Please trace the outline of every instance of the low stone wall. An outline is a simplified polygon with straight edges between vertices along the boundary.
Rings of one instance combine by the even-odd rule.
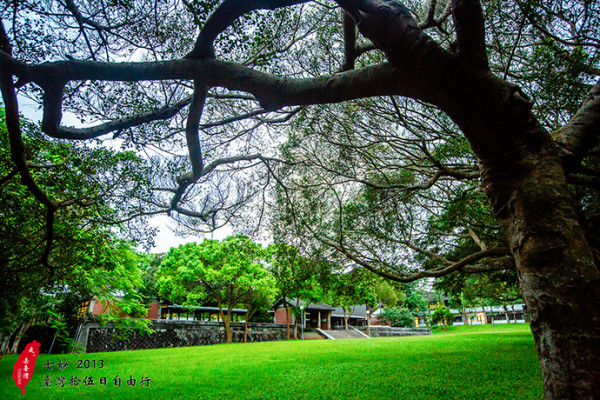
[[[385,337],[408,336],[427,335],[431,335],[432,333],[431,329],[425,328],[404,328],[384,326],[371,326],[369,332],[369,336],[374,337]],[[365,333],[366,327],[359,327],[358,329]]]
[[[95,323],[88,323],[82,327],[76,340],[85,347],[87,353],[113,351],[162,348],[208,345],[226,343],[225,329],[223,323],[219,322],[197,321],[179,321],[159,320],[153,322],[151,327],[155,332],[149,335],[136,331],[126,334],[126,339],[117,338],[119,332],[113,327],[109,325],[102,327]],[[259,323],[248,323],[248,342],[258,342],[284,340],[286,336],[286,325]],[[244,323],[231,323],[233,342],[243,342]]]

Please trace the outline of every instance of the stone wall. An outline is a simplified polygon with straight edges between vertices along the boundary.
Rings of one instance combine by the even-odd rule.
[[[151,328],[156,332],[150,335],[136,331],[128,333],[126,339],[118,338],[119,332],[113,327],[109,325],[101,327],[96,323],[88,323],[81,328],[76,340],[85,347],[87,353],[113,351],[162,348],[208,345],[226,342],[224,325],[220,322],[196,321],[179,321],[160,320],[152,322]],[[258,342],[284,340],[286,336],[286,325],[258,323],[248,323],[248,342]],[[244,323],[231,323],[233,342],[243,342]]]
[[[370,326],[369,336],[374,337],[385,337],[406,336],[427,335],[431,335],[432,333],[431,329],[425,328],[404,328],[384,326]],[[358,329],[365,333],[366,327],[359,327]]]

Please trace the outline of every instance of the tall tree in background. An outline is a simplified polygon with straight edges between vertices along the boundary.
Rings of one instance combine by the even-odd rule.
[[[238,218],[241,208],[262,204],[266,187],[278,180],[285,200],[306,204],[313,213],[289,212],[292,234],[310,238],[330,248],[332,257],[346,259],[396,281],[441,276],[459,270],[470,272],[515,268],[530,315],[548,398],[593,398],[600,390],[600,288],[598,220],[598,147],[600,110],[598,2],[583,0],[568,2],[490,1],[483,10],[479,0],[428,1],[356,0],[310,3],[304,0],[266,0],[209,2],[145,0],[137,2],[18,1],[4,5],[0,15],[9,28],[0,32],[0,83],[5,104],[12,159],[23,184],[47,212],[46,249],[40,264],[50,270],[49,256],[54,255],[53,216],[67,205],[38,185],[24,154],[16,90],[43,104],[42,126],[46,135],[60,139],[98,141],[108,133],[122,145],[148,151],[156,174],[143,213],[170,213],[190,229],[212,229],[228,221],[251,231],[248,221],[262,221],[264,207],[255,207],[253,218]],[[460,259],[443,257],[452,240],[428,244],[420,235],[427,227],[417,209],[441,210],[435,204],[406,196],[429,188],[431,200],[472,192],[479,182],[495,219],[493,246],[478,235],[470,235],[480,249]],[[316,111],[356,112],[355,135],[334,123],[330,142],[318,136],[316,142],[327,163],[318,164],[321,158],[278,157],[280,124],[290,121],[307,127],[325,125]],[[62,111],[72,112],[95,125],[87,129],[61,126]],[[277,163],[295,177],[306,176],[295,195],[276,172]],[[418,253],[432,259],[426,270],[411,262],[395,263],[399,257]],[[341,106],[311,108],[304,115],[297,106],[344,102]],[[445,237],[470,234],[467,225]],[[469,146],[475,156],[451,153]],[[345,102],[382,95],[375,101]],[[343,189],[339,185],[344,179],[352,184]],[[466,187],[455,182],[477,182]],[[301,167],[309,174],[292,172]],[[388,236],[389,231],[407,235]]]
[[[263,250],[246,236],[230,236],[221,242],[214,240],[205,240],[200,244],[190,243],[170,250],[161,262],[157,276],[157,285],[161,296],[170,300],[191,308],[209,303],[217,304],[225,328],[226,342],[231,343],[233,338],[231,328],[233,309],[243,304],[247,305],[254,299],[269,298],[274,289],[274,279],[260,262],[263,258]]]
[[[141,258],[123,239],[125,231],[131,237],[144,234],[144,225],[139,223],[128,226],[119,222],[135,203],[116,205],[112,203],[130,189],[143,191],[142,184],[145,172],[144,163],[131,152],[117,152],[101,148],[91,149],[71,144],[44,140],[36,126],[28,121],[23,123],[27,165],[40,188],[50,195],[60,198],[65,207],[50,214],[23,185],[15,164],[11,158],[3,108],[0,112],[0,270],[0,330],[1,352],[14,352],[19,339],[34,319],[58,323],[58,308],[65,315],[77,315],[79,302],[94,298],[108,302],[134,316],[145,316],[146,309],[136,292],[143,287],[140,279]],[[51,231],[44,229],[50,218],[53,222]],[[52,252],[47,244],[48,236],[52,237]],[[115,312],[109,316],[115,321],[121,320]],[[135,172],[124,175],[125,168]],[[66,301],[75,308],[68,310]],[[117,234],[114,228],[121,228],[121,234]],[[60,337],[70,332],[62,331]]]
[[[348,330],[349,326],[349,320],[355,310],[356,306],[365,305],[367,310],[373,309],[377,302],[376,281],[372,273],[361,268],[358,268],[354,270],[337,274],[332,278],[329,286],[328,303],[334,307],[339,307],[343,309],[343,314],[345,329]],[[367,334],[370,326],[369,315],[367,315]]]
[[[301,302],[308,304],[321,301],[324,295],[322,273],[324,273],[322,266],[317,260],[312,260],[301,255],[299,249],[286,243],[280,242],[276,242],[266,249],[268,254],[269,268],[275,280],[275,285],[278,297],[284,300],[286,311],[286,334],[287,340],[290,340],[290,316],[295,315],[293,331],[294,340],[298,338],[297,331],[298,321],[302,321],[302,313],[300,308]],[[289,303],[294,307],[288,307]]]

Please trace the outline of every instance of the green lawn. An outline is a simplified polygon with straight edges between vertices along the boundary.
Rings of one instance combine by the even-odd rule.
[[[267,343],[238,344],[78,355],[40,355],[24,398],[39,399],[256,399],[321,399],[326,400],[345,399],[538,399],[542,398],[540,370],[531,335],[526,325],[506,326],[456,327],[430,336],[360,340],[271,342]],[[22,397],[12,378],[12,368],[18,356],[9,356],[0,362],[0,399],[16,399]],[[77,369],[78,360],[96,360],[97,366],[101,358],[105,363],[104,369]],[[72,375],[82,380],[87,376],[93,377],[94,386],[70,387],[69,382]],[[65,387],[43,387],[46,375],[55,383],[59,375],[68,378]],[[61,372],[54,366],[53,372],[42,366],[48,361],[56,363],[64,359],[70,364]],[[141,377],[150,377],[149,387],[139,386]],[[115,387],[113,380],[117,374],[122,378],[122,387]],[[131,376],[137,380],[135,387],[129,387],[125,381]],[[107,387],[98,384],[101,377],[107,377]]]

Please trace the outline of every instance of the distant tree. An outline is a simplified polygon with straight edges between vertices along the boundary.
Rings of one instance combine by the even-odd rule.
[[[429,318],[429,314],[430,307],[428,299],[425,297],[424,292],[420,289],[416,288],[414,284],[408,284],[406,291],[406,300],[401,304],[410,310],[414,317],[422,318],[429,327],[430,323]]]
[[[157,278],[157,274],[160,264],[164,258],[166,254],[162,253],[160,254],[149,254],[145,255],[145,261],[142,275],[142,279],[144,284],[144,289],[142,293],[141,293],[145,300],[149,302],[156,301],[160,301],[160,296],[156,284]]]
[[[329,291],[329,301],[332,306],[343,308],[345,329],[348,330],[349,326],[349,319],[358,305],[365,305],[373,307],[378,301],[375,289],[376,282],[372,273],[363,269],[358,268],[349,272],[345,272],[335,275]]]
[[[312,302],[322,301],[323,293],[322,280],[320,279],[324,267],[316,260],[302,256],[297,248],[291,245],[281,242],[276,242],[268,247],[267,250],[270,270],[274,277],[278,296],[283,299],[286,311],[287,340],[291,339],[290,330],[290,322],[288,316],[295,315],[293,331],[293,337],[297,340],[297,330],[298,320],[302,318],[300,307],[300,302],[303,301],[308,304]],[[292,303],[292,308],[287,305]]]
[[[480,275],[474,275],[456,274],[438,279],[435,284],[436,288],[443,291],[451,296],[453,306],[460,309],[467,307],[482,307],[483,310],[486,306],[503,306],[508,323],[510,323],[509,313],[507,307],[523,301],[517,278],[515,271],[510,270],[508,271],[501,271]],[[494,323],[494,319],[492,315],[492,323]]]
[[[386,280],[382,278],[376,278],[374,288],[378,301],[380,304],[388,307],[392,307],[396,306],[400,303],[404,302],[406,298],[406,294],[400,289],[395,287],[391,281]]]
[[[171,249],[161,262],[158,273],[157,285],[161,296],[191,308],[210,302],[217,304],[225,328],[227,344],[232,342],[231,324],[232,320],[232,310],[237,306],[244,303],[249,304],[252,298],[260,298],[271,292],[272,279],[269,275],[269,271],[262,265],[263,251],[259,245],[253,242],[246,236],[239,235],[229,237],[221,241],[205,239],[201,244],[191,243]]]
[[[443,324],[446,328],[449,324],[451,325],[454,317],[452,313],[449,308],[443,305],[436,306],[436,308],[431,318],[432,324]]]
[[[248,323],[256,313],[266,309],[272,304],[277,291],[275,284],[277,283],[271,273],[263,267],[263,269],[254,268],[251,275],[246,275],[246,277],[249,281],[250,287],[242,297],[240,302],[246,310],[244,322],[244,335],[243,342],[247,342]]]
[[[387,324],[393,327],[414,327],[415,321],[413,314],[410,310],[404,307],[393,307],[389,308],[385,308],[379,316],[379,320],[384,324]]]

